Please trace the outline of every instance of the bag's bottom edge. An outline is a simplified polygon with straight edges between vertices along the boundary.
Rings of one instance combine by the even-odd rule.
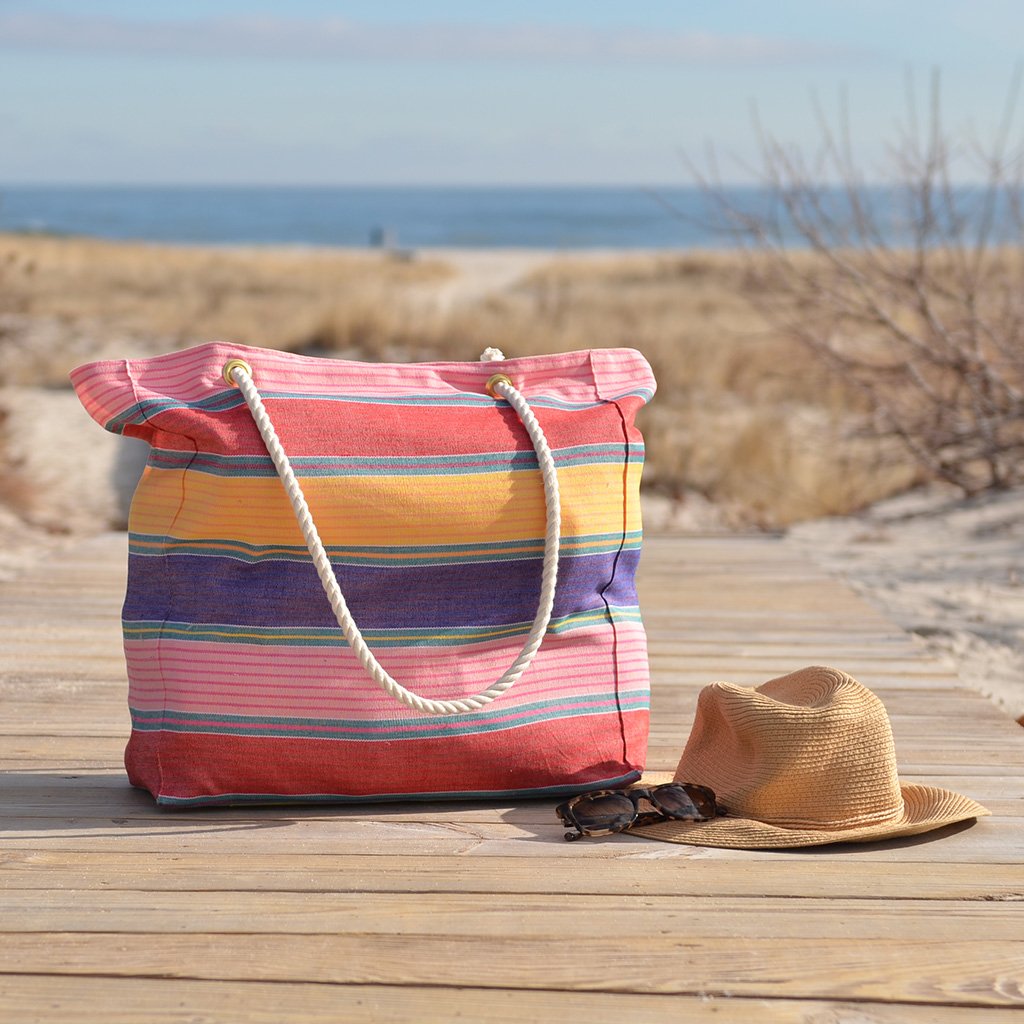
[[[442,801],[485,801],[552,798],[573,795],[595,789],[623,787],[637,781],[641,776],[641,770],[633,770],[623,775],[583,782],[528,789],[503,790],[455,791],[408,793],[376,793],[355,795],[335,794],[275,794],[231,793],[183,797],[153,794],[158,807],[183,809],[208,806],[259,805],[349,804]]]

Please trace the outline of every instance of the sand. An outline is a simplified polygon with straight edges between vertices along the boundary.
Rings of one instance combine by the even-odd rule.
[[[936,485],[879,503],[860,515],[806,522],[791,529],[787,540],[819,564],[848,581],[852,587],[900,626],[919,637],[928,649],[950,661],[965,684],[989,697],[1018,721],[1024,716],[1024,488],[964,500],[952,489]]]

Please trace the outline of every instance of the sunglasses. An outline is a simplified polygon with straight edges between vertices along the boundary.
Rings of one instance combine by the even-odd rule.
[[[556,814],[564,825],[578,831],[565,833],[565,841],[575,841],[585,835],[594,836],[606,835],[624,831],[638,825],[650,824],[668,819],[691,821],[706,821],[725,814],[725,809],[717,804],[714,792],[709,788],[695,784],[672,782],[652,788],[636,788],[625,790],[601,790],[579,795],[556,807]],[[639,811],[639,800],[645,800],[654,807],[654,811]]]

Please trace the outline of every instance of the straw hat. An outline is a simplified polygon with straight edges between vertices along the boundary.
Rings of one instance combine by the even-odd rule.
[[[899,782],[890,723],[884,706],[873,693],[847,674],[831,668],[809,667],[754,688],[719,682],[706,686],[699,697],[694,724],[674,779],[709,786],[727,810],[727,816],[709,822],[666,821],[633,829],[631,833],[677,843],[734,848],[780,848],[867,841],[912,835],[991,813],[971,799],[943,789]],[[641,782],[646,786],[669,780],[648,773]]]

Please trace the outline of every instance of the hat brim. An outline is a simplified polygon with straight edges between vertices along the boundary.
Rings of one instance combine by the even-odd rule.
[[[631,829],[629,834],[681,844],[742,849],[780,849],[852,842],[868,842],[916,835],[959,822],[989,815],[990,811],[972,799],[940,788],[911,784],[901,784],[904,806],[903,814],[899,818],[860,827],[828,829],[788,828],[751,819],[727,816],[704,822],[668,820]],[[646,773],[639,784],[649,786],[672,781],[672,773]]]

